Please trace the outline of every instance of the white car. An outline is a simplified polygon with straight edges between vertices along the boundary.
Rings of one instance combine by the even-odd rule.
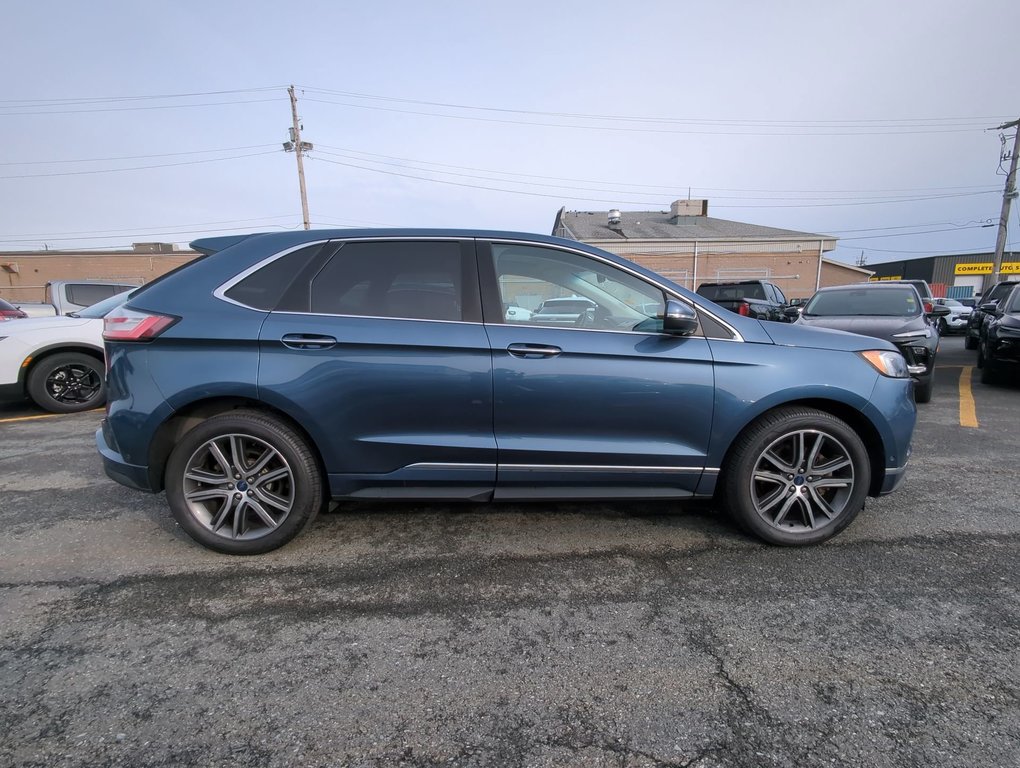
[[[104,348],[103,343],[103,316],[127,300],[127,293],[111,297],[77,313],[69,315],[11,320],[0,324],[0,398],[10,400],[30,398],[42,409],[57,413],[69,413],[89,410],[103,405],[106,397]]]
[[[951,331],[966,332],[969,318],[974,308],[965,305],[951,298],[937,298],[933,300],[936,305],[945,306],[950,309],[950,314],[938,318],[938,330],[941,335],[945,335]]]

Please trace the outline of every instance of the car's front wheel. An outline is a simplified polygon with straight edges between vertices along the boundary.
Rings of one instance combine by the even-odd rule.
[[[87,354],[67,352],[51,355],[36,363],[29,373],[27,384],[28,395],[40,407],[53,413],[73,413],[97,408],[105,402],[106,395],[104,362]]]
[[[255,411],[238,410],[210,418],[184,435],[172,452],[167,463],[165,480],[168,503],[176,520],[191,537],[208,548],[230,554],[247,555],[264,553],[284,545],[310,524],[324,503],[323,476],[315,457],[303,437],[289,425],[271,416]]]
[[[926,376],[914,382],[914,398],[915,402],[920,404],[929,403],[932,398],[933,390],[934,370]]]
[[[965,330],[966,335],[964,344],[966,350],[974,350],[978,349],[979,344],[979,340],[970,334],[969,330]]]
[[[870,483],[870,463],[864,443],[848,424],[831,414],[810,408],[788,407],[766,414],[742,433],[735,441],[721,478],[723,499],[729,511],[741,526],[768,542],[783,545],[801,545],[818,543],[832,537],[848,525],[863,507]]]

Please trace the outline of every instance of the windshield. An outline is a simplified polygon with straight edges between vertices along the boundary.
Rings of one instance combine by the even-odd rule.
[[[1020,290],[1014,290],[1008,309],[1006,311],[1010,313],[1015,313],[1020,312]]]
[[[917,293],[914,288],[907,286],[903,288],[861,289],[841,290],[817,293],[806,306],[803,314],[810,316],[874,316],[907,317],[915,316],[921,313]]]
[[[84,318],[95,319],[102,318],[113,309],[127,301],[130,296],[127,290],[109,297],[73,314],[77,317]]]

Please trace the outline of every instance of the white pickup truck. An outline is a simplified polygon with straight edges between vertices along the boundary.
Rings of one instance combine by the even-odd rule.
[[[48,282],[45,288],[45,302],[40,303],[30,302],[11,302],[30,317],[42,317],[67,314],[78,311],[114,295],[136,288],[138,284],[90,281],[59,280]]]

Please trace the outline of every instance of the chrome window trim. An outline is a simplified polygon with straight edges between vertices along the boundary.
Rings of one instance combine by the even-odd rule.
[[[570,253],[594,259],[604,264],[621,270],[644,282],[654,285],[667,295],[688,305],[696,312],[703,312],[734,334],[732,339],[723,339],[701,335],[705,340],[745,342],[743,336],[731,325],[716,314],[693,303],[661,283],[627,267],[586,251],[537,241],[505,238],[488,238],[473,236],[460,237],[454,236],[395,236],[378,235],[350,238],[334,237],[302,243],[271,255],[244,270],[219,286],[213,293],[214,297],[227,303],[257,312],[267,312],[224,296],[226,291],[258,270],[278,259],[306,247],[334,242],[436,241],[459,242],[470,240],[494,243],[525,245]],[[450,321],[408,318],[305,312],[279,312],[285,314],[312,316],[353,317],[431,322],[456,323],[474,325],[485,324],[469,321]],[[605,333],[616,333],[645,336],[662,336],[662,333],[599,329],[572,328],[568,326],[520,325],[504,322],[492,324],[523,327],[547,328]]]
[[[273,262],[289,254],[310,246],[327,244],[330,239],[305,242],[269,256],[253,265],[231,278],[214,290],[213,296],[221,301],[254,311],[263,312],[273,311],[260,309],[247,305],[225,296],[225,292],[255,272]]]
[[[667,295],[688,305],[696,312],[703,312],[725,327],[735,336],[731,339],[719,339],[717,340],[745,342],[745,340],[736,328],[712,312],[700,307],[661,283],[627,267],[583,250],[571,248],[565,246],[527,240],[522,240],[503,238],[474,238],[485,242],[494,243],[528,245],[571,253],[598,260],[607,265],[621,270],[630,274],[641,281],[655,285]],[[702,336],[702,338],[716,340],[715,337]],[[641,334],[645,335],[663,335],[661,334]]]
[[[497,464],[493,463],[469,463],[447,462],[419,462],[402,467],[401,469],[464,469],[493,470],[497,469]]]

